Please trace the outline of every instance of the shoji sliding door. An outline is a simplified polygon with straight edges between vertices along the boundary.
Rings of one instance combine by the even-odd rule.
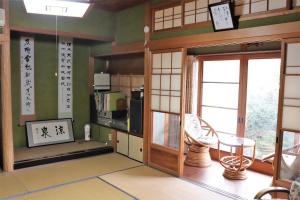
[[[158,51],[152,52],[150,88],[150,112],[151,118],[150,134],[149,159],[149,164],[160,169],[176,175],[181,175],[183,166],[182,158],[183,156],[183,124],[185,104],[184,104],[185,84],[185,69],[184,64],[185,51],[181,49],[176,49],[174,50]]]
[[[281,89],[282,87],[280,102],[281,105],[279,111],[281,117],[280,122],[278,127],[276,153],[277,158],[275,176],[275,185],[283,185],[287,186],[291,181],[298,180],[300,179],[300,88],[300,60],[299,56],[300,48],[300,39],[293,39],[285,41],[282,46],[283,58],[283,63],[282,80]]]

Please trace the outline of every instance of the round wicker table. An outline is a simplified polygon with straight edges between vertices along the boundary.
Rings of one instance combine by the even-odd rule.
[[[255,141],[251,139],[232,136],[227,136],[223,137],[219,137],[218,145],[219,157],[219,161],[221,165],[225,168],[223,175],[226,178],[236,180],[242,180],[247,178],[246,169],[251,166],[255,158]],[[221,156],[221,151],[220,146],[222,145],[226,146],[230,148],[230,155]],[[250,149],[247,153],[250,157],[246,157],[244,154],[245,149]],[[235,152],[233,152],[233,147],[235,150]]]

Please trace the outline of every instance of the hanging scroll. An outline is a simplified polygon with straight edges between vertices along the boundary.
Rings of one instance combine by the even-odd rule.
[[[73,102],[72,97],[72,70],[73,54],[73,40],[70,38],[60,38],[59,41],[58,70],[58,118],[73,118],[72,106]]]
[[[20,68],[21,74],[21,118],[27,116],[33,116],[35,113],[35,108],[34,75],[34,38],[30,37],[21,37],[20,40],[20,62],[21,70]],[[20,119],[20,123],[23,124],[25,120]]]

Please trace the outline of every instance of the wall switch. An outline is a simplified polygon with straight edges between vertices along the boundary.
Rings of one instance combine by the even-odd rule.
[[[112,134],[110,134],[112,133],[108,134],[108,137],[109,141],[112,141]]]

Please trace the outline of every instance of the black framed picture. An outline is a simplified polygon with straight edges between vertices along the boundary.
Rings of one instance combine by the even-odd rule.
[[[213,25],[214,31],[221,31],[235,29],[236,27],[236,22],[233,10],[233,6],[231,2],[229,1],[223,1],[225,2],[221,2],[209,5],[209,10]]]
[[[27,135],[28,147],[33,147],[42,146],[61,143],[72,142],[74,141],[73,128],[72,119],[70,118],[66,118],[68,119],[47,120],[39,121],[30,121],[26,122],[26,129]]]

